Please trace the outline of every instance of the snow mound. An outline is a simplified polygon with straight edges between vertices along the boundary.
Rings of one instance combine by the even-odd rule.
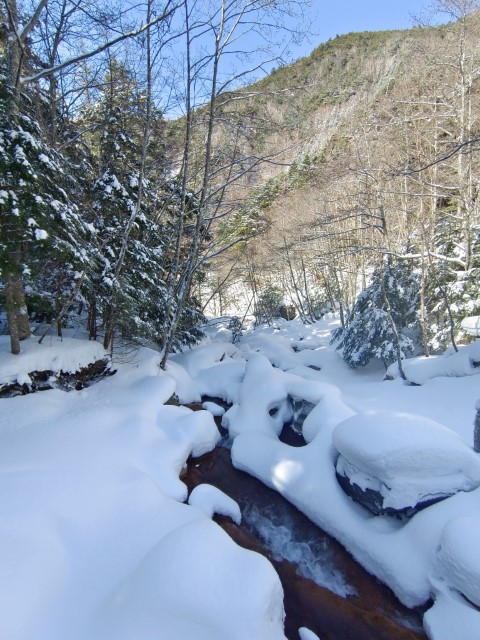
[[[114,595],[103,618],[98,640],[187,640],[246,640],[286,640],[283,631],[283,591],[278,577],[266,558],[238,547],[217,525],[206,519],[188,522],[174,529],[160,540]]]
[[[317,382],[316,385],[318,392],[317,403],[315,407],[306,418],[303,425],[302,433],[307,443],[311,442],[322,428],[329,430],[351,417],[355,415],[354,411],[346,405],[342,398],[340,390],[336,386],[326,383]]]
[[[480,517],[470,517],[456,518],[447,524],[442,533],[439,547],[436,552],[435,573],[448,587],[461,593],[473,603],[480,607],[480,555],[477,550],[480,533]]]
[[[428,381],[429,379],[442,376],[447,377],[459,377],[480,374],[480,340],[477,340],[469,345],[460,346],[457,353],[453,348],[439,356],[421,357],[408,359],[402,362],[402,366],[408,381],[421,385]],[[399,375],[398,370],[398,366],[395,362],[387,370],[386,376],[391,377],[396,377]]]
[[[194,349],[189,350],[171,357],[170,361],[180,364],[187,372],[190,376],[195,377],[199,376],[202,371],[210,367],[230,359],[241,360],[241,353],[234,345],[222,342],[203,345]]]
[[[0,442],[0,473],[2,498],[0,502],[0,599],[2,606],[0,637],[20,640],[139,640],[231,639],[283,640],[283,595],[279,579],[266,559],[236,546],[225,533],[198,508],[180,503],[187,498],[187,488],[178,477],[189,455],[198,456],[213,448],[220,437],[211,414],[206,411],[193,412],[185,408],[162,404],[175,390],[175,382],[158,369],[158,354],[140,349],[135,365],[120,365],[117,375],[72,395],[55,390],[1,401]],[[204,502],[237,515],[235,507],[216,494]],[[82,342],[88,354],[92,343]]]
[[[240,509],[237,503],[218,488],[208,484],[201,484],[194,488],[189,497],[188,502],[190,505],[198,508],[202,511],[210,518],[215,514],[223,515],[230,517],[235,524],[240,525],[241,521],[241,514]]]
[[[211,343],[174,356],[168,361],[167,372],[177,381],[177,394],[181,402],[187,403],[200,401],[202,396],[219,397],[230,403],[237,402],[240,385],[243,379],[245,370],[245,362],[242,358],[240,352],[234,345],[226,343]]]
[[[298,629],[300,640],[320,640],[318,636],[314,633],[308,629],[304,627]]]
[[[480,612],[469,604],[458,594],[442,589],[438,589],[435,595],[435,604],[424,614],[424,627],[428,637],[434,640],[450,640],[454,639],[469,640],[478,640],[479,636],[480,622]]]
[[[480,458],[455,432],[432,420],[409,414],[383,411],[354,416],[339,424],[333,432],[332,443],[341,455],[337,467],[339,474],[349,477],[351,483],[356,484],[364,490],[368,488],[379,491],[384,499],[384,506],[396,509],[412,507],[421,502],[462,491],[470,491],[480,485]]]
[[[305,379],[296,375],[274,368],[266,356],[259,353],[251,353],[245,371],[245,376],[239,391],[238,403],[234,404],[223,416],[222,425],[229,429],[230,435],[234,437],[243,431],[253,431],[267,433],[277,436],[294,415],[293,401],[305,401],[316,406],[307,417],[303,426],[303,434],[306,441],[311,441],[322,426],[336,425],[355,413],[346,406],[337,387],[328,383]]]
[[[259,352],[266,356],[271,363],[276,367],[283,370],[289,369],[295,367],[298,363],[292,342],[289,338],[279,335],[271,335],[259,332],[253,332],[242,339],[241,345],[242,349],[248,348],[253,352]]]
[[[10,354],[10,336],[0,336],[0,384],[16,382],[20,384],[30,381],[28,374],[34,371],[48,371],[68,373],[74,373],[98,360],[108,359],[108,354],[98,342],[81,340],[73,338],[46,337],[42,344],[38,344],[38,338],[32,337],[21,342],[21,353],[17,355]]]
[[[277,369],[273,369],[267,358],[260,354],[252,354],[247,363],[244,380],[239,393],[239,402],[231,407],[224,415],[222,419],[222,425],[229,430],[230,436],[234,437],[243,431],[248,430],[260,431],[275,436],[279,434],[284,424],[292,417],[293,413],[285,391],[284,378],[285,374]]]
[[[202,404],[202,408],[209,412],[215,417],[220,417],[224,415],[225,411],[225,409],[221,406],[213,402],[208,401]]]

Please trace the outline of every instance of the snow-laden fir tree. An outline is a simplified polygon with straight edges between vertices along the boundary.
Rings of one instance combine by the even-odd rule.
[[[337,347],[341,351],[344,361],[352,368],[365,366],[373,358],[381,359],[387,365],[404,357],[415,348],[411,337],[412,331],[416,328],[419,281],[417,274],[410,271],[408,262],[388,258],[373,270],[370,285],[360,293],[343,330],[338,331],[334,337],[339,340]]]
[[[467,316],[480,315],[480,221],[478,217],[467,226],[464,215],[458,215],[458,209],[453,202],[449,207],[445,206],[438,214],[434,237],[435,255],[431,257],[427,277],[427,289],[430,320],[429,331],[429,342],[433,351],[442,351],[452,345],[456,348],[456,340],[462,319]]]
[[[85,291],[88,310],[88,326],[91,338],[97,338],[98,323],[102,326],[104,346],[110,346],[115,331],[125,335],[142,335],[145,331],[145,322],[139,309],[146,295],[153,296],[148,272],[157,273],[158,289],[162,281],[161,266],[161,241],[149,221],[155,198],[142,171],[141,126],[141,96],[128,69],[122,64],[114,61],[110,62],[101,96],[97,103],[85,110],[81,120],[94,125],[94,133],[88,141],[92,152],[93,173],[89,201],[85,205],[85,214],[94,232],[95,256]],[[142,286],[142,278],[147,280]]]
[[[57,296],[68,296],[76,276],[82,269],[87,259],[85,240],[86,228],[77,208],[68,195],[74,182],[71,172],[72,168],[64,157],[48,145],[36,118],[34,102],[25,92],[21,93],[8,82],[5,74],[0,89],[0,171],[2,178],[0,193],[0,266],[5,295],[3,305],[5,303],[13,354],[20,351],[19,341],[30,335],[28,312],[25,296],[25,285],[29,284],[29,291],[42,299],[50,314],[62,304]],[[50,276],[40,285],[37,275],[46,269]],[[55,265],[55,283],[52,282],[52,269]],[[35,104],[42,104],[41,97]]]
[[[166,183],[158,158],[163,152],[161,140],[149,149],[145,144],[142,119],[145,99],[125,65],[111,61],[103,93],[98,101],[84,118],[89,121],[98,121],[97,133],[92,142],[97,164],[97,177],[93,181],[87,215],[95,232],[96,257],[86,291],[89,313],[89,328],[91,337],[95,338],[100,325],[105,348],[111,346],[115,334],[139,340],[151,339],[161,345],[174,303],[168,296],[166,287],[176,226],[171,218],[178,214],[177,192]],[[193,298],[186,305],[177,324],[172,347],[196,342],[202,333],[194,327],[204,319]],[[147,171],[147,165],[156,166],[154,171]],[[159,120],[155,120],[147,125],[154,126]],[[188,223],[184,230],[188,236]]]

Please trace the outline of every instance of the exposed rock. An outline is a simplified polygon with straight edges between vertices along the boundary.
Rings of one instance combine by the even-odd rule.
[[[91,385],[108,376],[114,375],[117,371],[111,368],[110,361],[105,359],[94,362],[74,373],[56,372],[50,370],[40,371],[34,371],[28,374],[31,382],[20,384],[16,382],[0,385],[0,398],[7,398],[57,388],[65,391],[80,390]]]
[[[387,515],[401,517],[410,517],[419,511],[440,501],[448,496],[438,497],[433,499],[421,501],[412,507],[406,507],[399,509],[384,506],[384,496],[378,491],[368,488],[363,489],[356,484],[351,482],[347,476],[341,475],[337,472],[336,474],[337,480],[345,493],[355,501],[359,503],[374,515]]]

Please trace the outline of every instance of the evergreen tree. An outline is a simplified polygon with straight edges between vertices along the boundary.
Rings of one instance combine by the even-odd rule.
[[[282,317],[282,311],[285,307],[283,300],[283,293],[279,288],[273,285],[268,285],[261,293],[258,299],[255,311],[256,323],[257,325],[263,322],[267,322],[269,325],[273,322],[274,318]]]
[[[30,335],[28,312],[25,299],[24,284],[28,283],[32,298],[40,296],[50,316],[59,305],[58,295],[65,295],[75,274],[85,264],[87,257],[84,241],[86,230],[77,208],[68,195],[74,182],[67,160],[48,145],[37,121],[34,104],[41,104],[41,100],[32,101],[26,93],[18,94],[5,80],[0,87],[0,171],[3,179],[0,194],[0,262],[1,276],[5,286],[5,302],[12,341],[12,352],[19,352],[19,346],[17,341]],[[40,282],[37,277],[47,270],[50,276]],[[55,279],[51,271],[54,264],[56,272]],[[53,278],[57,282],[52,286]]]
[[[337,332],[334,338],[339,339],[337,347],[341,351],[344,361],[352,368],[364,366],[373,358],[379,358],[387,365],[395,361],[399,351],[402,358],[409,352],[413,351],[414,346],[411,338],[405,333],[407,329],[411,331],[415,326],[419,284],[417,275],[407,270],[407,262],[398,260],[388,260],[385,264],[381,264],[373,272],[370,285],[359,295],[344,329]]]
[[[175,309],[175,300],[169,302],[165,283],[172,259],[179,194],[175,184],[164,184],[160,159],[155,157],[154,170],[150,173],[155,182],[148,179],[142,167],[151,159],[142,143],[141,119],[144,99],[128,69],[122,64],[111,61],[102,95],[92,109],[83,116],[88,121],[99,119],[96,135],[90,136],[90,143],[95,153],[98,175],[92,184],[88,215],[95,232],[95,258],[87,289],[90,336],[96,338],[98,321],[102,323],[104,347],[110,346],[115,333],[142,341],[147,338],[161,344],[170,311]],[[193,327],[204,320],[197,302],[191,297],[179,320],[172,347],[195,343],[201,335],[200,330]],[[194,229],[188,215],[185,221],[185,238]],[[154,145],[163,154],[162,140]]]
[[[460,323],[465,316],[480,315],[480,289],[478,285],[480,278],[480,224],[475,223],[468,227],[463,224],[463,217],[456,215],[456,207],[452,203],[449,209],[447,205],[439,212],[434,235],[435,255],[430,261],[428,272],[427,289],[430,321],[429,332],[429,342],[433,351],[442,351],[452,345],[456,348],[455,338],[460,328]]]
[[[89,330],[92,338],[97,338],[97,318],[101,318],[104,332],[104,346],[108,347],[116,330],[131,336],[135,324],[140,322],[137,299],[141,294],[141,288],[136,288],[131,276],[134,271],[141,273],[146,260],[146,248],[139,252],[132,252],[132,242],[136,240],[135,246],[137,250],[142,239],[152,198],[147,181],[140,176],[140,152],[138,140],[138,112],[140,99],[132,77],[124,65],[111,61],[102,94],[98,102],[83,115],[84,121],[97,123],[94,127],[96,134],[89,137],[89,143],[93,151],[92,163],[96,166],[97,177],[92,180],[90,200],[86,214],[94,230],[95,246],[95,256],[86,293],[89,311]],[[136,264],[137,256],[140,264]]]

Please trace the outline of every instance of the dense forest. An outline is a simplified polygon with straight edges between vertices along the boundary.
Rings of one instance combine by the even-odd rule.
[[[194,343],[200,336],[204,313],[235,314],[237,327],[248,313],[267,321],[277,314],[297,315],[309,323],[331,308],[339,309],[342,325],[335,336],[350,367],[362,366],[375,356],[389,363],[413,352],[429,355],[461,340],[460,320],[480,313],[479,136],[480,45],[477,38],[480,17],[474,0],[442,0],[435,5],[449,21],[443,26],[420,26],[408,31],[348,34],[331,40],[291,65],[283,64],[280,40],[293,35],[285,26],[301,18],[302,2],[225,2],[167,1],[115,6],[94,1],[42,0],[36,5],[7,0],[0,9],[1,31],[0,157],[2,180],[0,191],[0,303],[14,354],[34,323],[60,333],[69,322],[82,320],[90,337],[113,349],[115,336],[155,342],[166,358],[173,348]],[[258,81],[273,46],[278,66]],[[252,51],[252,32],[259,40]]]

